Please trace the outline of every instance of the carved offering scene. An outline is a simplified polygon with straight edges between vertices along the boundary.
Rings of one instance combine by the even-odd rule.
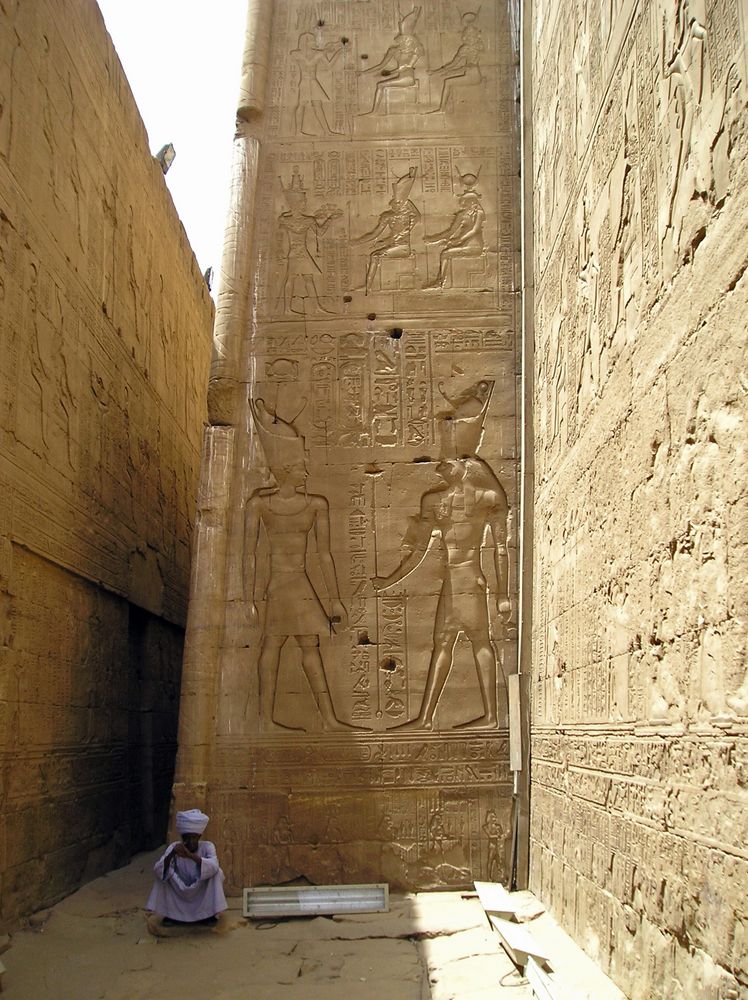
[[[282,55],[273,64],[269,77],[268,134],[285,139],[309,137],[325,141],[341,135],[361,138],[449,134],[464,131],[463,115],[470,114],[473,134],[495,133],[500,118],[500,130],[512,131],[511,94],[515,70],[504,54],[513,29],[509,5],[432,2],[373,0],[355,4],[340,2],[297,4],[283,0],[274,4],[273,39]]]
[[[480,145],[391,144],[384,146],[324,146],[311,153],[297,144],[267,152],[262,183],[272,197],[273,212],[263,213],[259,237],[261,241],[259,307],[262,317],[275,320],[335,318],[404,309],[419,316],[449,313],[469,307],[470,312],[510,310],[517,290],[517,264],[511,248],[517,237],[516,207],[511,201],[512,150],[487,142]]]
[[[226,826],[218,847],[233,851],[236,885],[304,876],[318,882],[384,880],[403,888],[469,885],[473,878],[511,873],[512,775],[509,765],[509,686],[518,669],[520,460],[519,375],[521,371],[516,23],[507,5],[401,4],[387,0],[312,3],[280,0],[271,7],[264,106],[239,127],[240,169],[227,246],[232,276],[217,310],[224,330],[213,386],[218,398],[235,402],[213,445],[206,511],[206,590],[201,597],[211,624],[199,632],[192,734],[204,732],[208,755],[188,740],[179,759],[202,769],[206,809]],[[194,766],[184,764],[184,788],[196,780]]]

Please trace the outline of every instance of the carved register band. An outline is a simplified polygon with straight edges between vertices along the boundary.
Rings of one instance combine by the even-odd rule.
[[[518,375],[519,371],[517,132],[514,96],[517,41],[505,3],[468,7],[438,0],[400,7],[388,0],[315,6],[300,0],[276,0],[266,53],[250,50],[268,69],[260,110],[249,115],[236,140],[239,176],[220,312],[220,420],[209,431],[185,676],[176,798],[205,805],[230,883],[236,887],[304,876],[317,883],[380,881],[407,888],[467,885],[473,878],[507,878],[510,863],[512,785],[509,767],[507,677],[517,670]]]

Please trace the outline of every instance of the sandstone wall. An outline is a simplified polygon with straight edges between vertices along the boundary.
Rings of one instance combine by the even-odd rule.
[[[393,887],[464,886],[476,877],[509,878],[512,819],[507,683],[516,670],[517,596],[519,305],[518,297],[517,18],[512,3],[457,6],[449,0],[408,4],[255,0],[249,6],[233,207],[218,308],[196,562],[185,663],[176,801],[182,805],[204,804],[232,886],[307,877],[316,882],[388,881]]]
[[[5,924],[58,898],[82,881],[120,863],[139,847],[157,843],[164,833],[174,755],[180,665],[212,312],[213,308],[157,164],[150,158],[144,129],[96,5],[88,0],[1,0],[0,5],[0,712],[0,923]]]
[[[746,660],[748,500],[746,496],[746,338],[748,245],[746,7],[740,0],[607,0],[603,2],[532,3],[535,259],[535,390],[536,476],[531,885],[631,997],[728,997],[748,992],[748,680]]]

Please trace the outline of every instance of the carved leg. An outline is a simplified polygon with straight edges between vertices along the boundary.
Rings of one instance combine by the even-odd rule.
[[[337,718],[324,672],[324,668],[319,650],[319,638],[315,636],[296,636],[297,642],[301,650],[302,665],[321,717],[324,731],[335,731],[344,732],[356,728],[342,722]]]
[[[282,637],[271,636],[264,639],[259,662],[259,689],[260,719],[262,724],[270,728],[275,725],[285,729],[291,729],[295,728],[276,723],[273,717],[281,650],[286,641],[287,637]]]
[[[454,728],[495,729],[498,723],[495,703],[497,670],[496,657],[489,640],[473,641],[473,650],[483,705],[484,710],[481,716],[468,722],[460,724]]]
[[[368,294],[372,289],[373,282],[377,275],[380,267],[381,259],[381,254],[377,252],[374,252],[370,254],[366,277],[366,293]]]
[[[430,664],[420,712],[416,719],[393,728],[399,731],[406,731],[431,730],[433,725],[433,717],[450,671],[452,666],[454,646],[457,638],[457,632],[450,632],[436,641]]]

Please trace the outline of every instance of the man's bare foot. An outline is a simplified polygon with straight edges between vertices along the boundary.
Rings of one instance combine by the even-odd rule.
[[[157,937],[168,937],[168,932],[163,925],[163,918],[154,912],[154,913],[147,914],[146,919],[147,929],[150,934]]]
[[[324,732],[354,732],[364,728],[335,719],[323,719],[322,726]]]
[[[498,726],[497,716],[484,714],[478,718],[453,726],[454,729],[489,730],[495,730]]]
[[[265,720],[263,726],[264,731],[268,732],[287,731],[305,732],[304,727],[298,726],[292,726],[278,722],[274,719],[269,721]]]
[[[406,732],[431,731],[433,727],[433,720],[422,720],[419,718],[418,718],[391,728],[387,732]]]

